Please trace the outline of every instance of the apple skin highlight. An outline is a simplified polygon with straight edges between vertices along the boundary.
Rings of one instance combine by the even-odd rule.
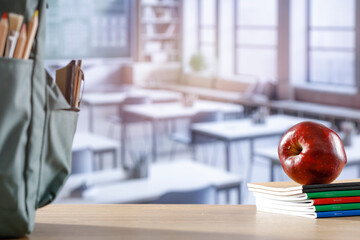
[[[330,183],[336,179],[340,174],[347,162],[347,159],[343,144],[339,136],[332,130],[323,125],[314,122],[306,121],[293,126],[287,131],[281,139],[278,148],[278,152],[281,163],[284,170],[287,175],[296,182],[302,185],[315,184],[323,184]]]

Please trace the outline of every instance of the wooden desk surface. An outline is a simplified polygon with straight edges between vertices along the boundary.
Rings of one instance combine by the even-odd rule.
[[[360,217],[333,218],[323,219],[312,219],[268,213],[256,212],[255,206],[247,205],[71,205],[53,204],[37,211],[35,230],[29,238],[34,239],[155,239],[218,239],[222,240],[229,239],[287,239],[356,239],[360,234]]]

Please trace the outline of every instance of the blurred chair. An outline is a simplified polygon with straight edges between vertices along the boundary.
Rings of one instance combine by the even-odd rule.
[[[107,118],[110,123],[108,134],[109,137],[113,137],[114,129],[115,126],[120,126],[122,122],[129,123],[134,122],[139,122],[143,120],[139,117],[133,115],[133,116],[126,114],[124,117],[124,112],[123,110],[125,106],[130,105],[135,105],[146,104],[150,102],[151,101],[147,98],[149,97],[141,96],[128,96],[130,97],[126,97],[120,105],[119,107],[119,111],[117,115],[112,115]]]
[[[163,195],[157,200],[156,201],[150,203],[157,204],[215,204],[216,202],[216,191],[214,186],[208,186],[206,187],[189,191],[176,191],[167,193]]]
[[[273,146],[273,147],[260,148],[256,148],[254,151],[254,155],[263,159],[270,162],[270,180],[271,182],[275,181],[275,172],[276,168],[280,168],[281,170],[281,164],[277,151],[277,146]]]
[[[213,138],[208,137],[204,136],[196,136],[196,139],[191,133],[191,125],[197,123],[213,122],[220,121],[223,119],[223,115],[221,112],[215,111],[206,111],[202,112],[199,112],[192,117],[191,120],[189,128],[187,131],[183,132],[176,132],[171,135],[171,139],[173,140],[173,145],[170,154],[170,159],[172,160],[176,154],[176,147],[178,143],[187,145],[190,149],[192,154],[192,158],[195,159],[196,157],[196,150],[195,148],[197,144],[203,144],[216,142],[217,141]]]
[[[125,107],[131,105],[137,105],[146,104],[150,102],[147,96],[130,96],[126,98],[125,98],[123,102],[121,103],[119,107],[119,111],[118,115],[114,116],[110,116],[108,120],[110,121],[111,125],[109,129],[109,135],[112,135],[114,131],[114,126],[119,125],[121,126],[120,140],[121,142],[121,159],[122,165],[125,169],[126,167],[125,159],[126,157],[126,148],[125,144],[126,142],[130,142],[130,139],[128,135],[127,137],[127,128],[129,124],[137,123],[146,121],[143,118],[125,111],[124,110]]]

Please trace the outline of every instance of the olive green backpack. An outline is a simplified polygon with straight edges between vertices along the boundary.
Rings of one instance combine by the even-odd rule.
[[[29,22],[35,11],[39,9],[39,27],[29,60],[25,60],[0,57],[0,237],[21,237],[32,232],[34,226],[35,210],[50,203],[54,198],[70,173],[71,161],[71,148],[77,122],[78,113],[71,108],[56,85],[44,69],[45,12],[46,4],[45,0],[0,0],[0,15],[4,12],[11,12],[22,14],[25,22]]]

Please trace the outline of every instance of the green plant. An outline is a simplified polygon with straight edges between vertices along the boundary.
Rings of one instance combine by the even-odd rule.
[[[199,72],[200,71],[205,70],[207,66],[206,63],[205,59],[202,54],[198,53],[192,56],[189,63],[193,71]]]

